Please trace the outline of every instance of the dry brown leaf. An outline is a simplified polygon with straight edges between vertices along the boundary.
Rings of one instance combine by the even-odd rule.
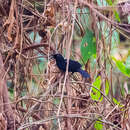
[[[16,1],[14,0],[12,0],[10,9],[9,16],[5,23],[4,22],[4,26],[9,25],[7,33],[7,38],[8,36],[9,41],[12,41],[12,39],[11,35],[14,24],[15,20],[14,14],[14,10],[16,5]]]
[[[51,16],[49,17],[54,17],[55,8],[54,8],[53,4],[49,4],[47,7],[46,12],[45,10],[45,15],[46,17]]]
[[[2,113],[0,113],[0,130],[7,130],[7,122],[4,117]]]

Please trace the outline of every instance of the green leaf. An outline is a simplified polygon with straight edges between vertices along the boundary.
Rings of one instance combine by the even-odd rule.
[[[107,4],[105,0],[97,0],[97,4],[100,6],[106,6],[106,4]]]
[[[120,19],[119,14],[115,9],[114,12],[115,18],[119,23],[120,21]],[[113,4],[113,1],[111,0],[106,0],[108,4],[108,5],[113,6],[111,5],[115,5],[116,0]]]
[[[120,102],[118,101],[114,98],[113,97],[113,101],[116,105],[120,105]]]
[[[101,87],[101,79],[100,76],[96,78],[95,82],[93,82],[93,86],[95,86],[97,89],[94,88],[91,88],[91,92],[90,95],[93,100],[99,101],[99,100],[102,101],[103,98],[101,97],[101,94],[100,91],[97,91],[100,90]],[[98,89],[98,90],[97,89]]]
[[[127,16],[128,20],[128,24],[130,24],[130,15]]]
[[[82,8],[77,8],[76,12],[77,14],[77,19],[80,19],[80,23],[83,27],[85,29],[87,29],[85,28],[90,26],[90,12],[88,7],[83,7],[85,8],[80,9]],[[81,14],[82,14],[82,15],[81,16]]]
[[[93,88],[91,89],[91,92],[90,95],[92,99],[97,101],[102,101],[103,100],[103,96],[101,94],[99,90],[101,90],[101,79],[100,76],[96,78],[95,82],[93,82],[93,86],[96,87],[97,89]],[[109,92],[109,83],[108,83],[108,80],[107,79],[105,84],[105,95],[108,95]],[[98,89],[98,90],[97,89]]]
[[[129,61],[129,58],[126,65],[121,61],[116,59],[115,57],[112,57],[112,59],[115,63],[118,69],[126,76],[130,77],[130,72],[129,74],[130,70],[128,66],[130,65],[128,65]],[[128,68],[127,69],[127,67],[128,67]]]
[[[88,29],[87,28],[86,33],[83,38],[81,44],[80,51],[81,49],[81,54],[83,58],[83,59],[85,62],[89,59],[90,59],[91,56],[94,56],[95,58],[96,54],[96,40],[92,31]]]
[[[94,125],[94,126],[96,129],[97,130],[102,130],[103,129],[103,125],[101,121],[96,121]]]
[[[109,84],[108,80],[106,80],[105,89],[105,94],[108,95],[109,91]]]
[[[29,35],[30,38],[33,42],[40,43],[41,39],[42,39],[40,35],[37,33],[36,34],[33,32],[32,31]],[[36,36],[35,37],[35,35],[36,35]]]
[[[121,108],[125,106],[118,101],[116,100],[118,99],[113,98],[113,102]]]
[[[119,15],[120,14],[116,11],[114,11],[115,18],[119,23],[121,21]]]
[[[53,33],[54,29],[55,28],[51,28],[50,30],[51,34]]]
[[[118,99],[113,98],[113,102],[117,105],[119,106],[117,107],[123,108],[125,106],[122,104],[118,101],[116,100]]]
[[[41,61],[43,62],[40,62],[40,63],[33,66],[33,73],[36,74],[41,74],[43,71],[45,67],[45,62]]]
[[[126,68],[127,74],[130,75],[130,56],[128,56],[126,62],[125,66]]]
[[[113,4],[112,0],[106,0],[109,5],[112,5]]]
[[[55,98],[53,101],[53,102],[55,105],[59,105],[60,101],[60,99],[59,98]]]

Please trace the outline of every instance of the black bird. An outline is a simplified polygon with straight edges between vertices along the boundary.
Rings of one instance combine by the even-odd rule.
[[[86,78],[90,78],[90,75],[85,71],[81,69],[82,66],[79,62],[69,59],[68,72],[73,72],[71,73],[78,72],[82,75],[82,76]],[[60,70],[63,70],[61,71],[66,72],[67,60],[68,59],[64,59],[64,57],[60,54],[55,54],[51,56],[56,60],[56,64]]]

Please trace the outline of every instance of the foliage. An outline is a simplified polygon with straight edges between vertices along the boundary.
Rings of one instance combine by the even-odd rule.
[[[102,130],[103,129],[103,125],[102,122],[98,121],[97,120],[94,126],[96,129],[97,130]]]
[[[81,47],[79,48],[81,48],[81,52],[83,59],[85,62],[89,59],[90,59],[92,55],[95,59],[96,57],[96,40],[92,31],[88,29],[86,29],[86,32],[83,38],[81,43]]]
[[[48,0],[44,1],[39,0],[35,1],[25,0],[21,1],[11,0],[2,0],[0,4],[0,54],[0,87],[1,85],[0,94],[1,100],[0,111],[0,117],[1,121],[0,125],[0,129],[6,129],[10,130],[19,129],[17,130],[25,129],[36,130],[44,129],[48,130],[53,129],[66,129],[70,130],[75,129],[79,129],[83,130],[88,129],[94,129],[98,130],[107,129],[118,129],[120,128],[129,129],[129,112],[130,70],[130,54],[129,27],[130,19],[128,14],[127,1],[119,3],[119,1],[107,0],[97,0],[92,2],[94,3],[83,1],[63,1],[59,0],[53,1]],[[90,78],[85,79],[77,72],[73,74],[69,73],[65,74],[58,69],[54,59],[50,56],[55,53],[60,53],[65,56],[81,62],[86,71],[90,74]]]
[[[130,62],[130,58],[128,57],[126,61],[126,63],[125,65],[122,61],[115,59],[117,58],[112,57],[113,61],[115,62],[118,69],[125,75],[129,77],[130,77],[130,63],[129,65]]]

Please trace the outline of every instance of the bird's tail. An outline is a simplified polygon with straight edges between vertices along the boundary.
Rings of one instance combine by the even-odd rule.
[[[78,69],[77,73],[78,72],[85,78],[90,78],[90,75],[85,71],[81,69]]]

